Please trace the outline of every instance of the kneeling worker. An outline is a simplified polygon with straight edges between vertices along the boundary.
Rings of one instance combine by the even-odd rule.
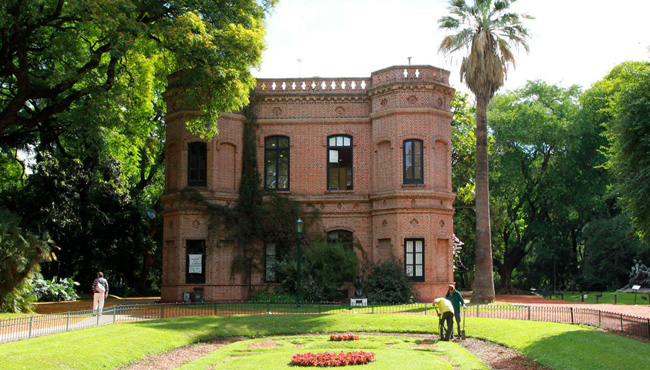
[[[440,336],[440,340],[448,341],[453,332],[453,325],[454,309],[452,303],[448,300],[444,298],[436,298],[433,302],[436,306],[436,308],[439,314]],[[446,320],[446,329],[444,324]]]

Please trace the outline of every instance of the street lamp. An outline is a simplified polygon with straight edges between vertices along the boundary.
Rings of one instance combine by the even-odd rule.
[[[297,305],[298,309],[300,306],[301,284],[301,242],[304,237],[303,232],[303,222],[299,217],[296,222],[297,242],[297,289],[296,293]]]

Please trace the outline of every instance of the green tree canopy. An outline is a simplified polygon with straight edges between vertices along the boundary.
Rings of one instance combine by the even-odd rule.
[[[602,168],[605,159],[599,151],[602,129],[587,120],[581,118],[581,108],[579,102],[581,91],[577,86],[562,88],[537,81],[527,83],[525,87],[514,92],[496,96],[490,106],[489,117],[495,140],[492,165],[493,198],[495,241],[495,264],[499,273],[502,292],[515,292],[512,282],[513,271],[532,253],[531,265],[543,265],[547,272],[554,269],[553,261],[557,261],[556,270],[576,275],[578,266],[578,241],[584,227],[604,205],[603,199],[609,179]],[[546,276],[541,280],[555,282],[557,275]]]
[[[189,126],[194,132],[210,136],[216,133],[216,119],[220,113],[240,108],[247,103],[249,89],[254,85],[249,67],[258,65],[263,47],[265,13],[274,5],[275,0],[182,0],[160,1],[110,0],[6,0],[0,7],[0,133],[28,132],[33,129],[43,130],[52,124],[52,118],[89,99],[97,100],[105,93],[117,87],[139,86],[142,94],[154,95],[162,92],[154,81],[155,75],[159,80],[176,71],[185,70],[183,82],[186,86],[186,97],[201,113]],[[122,96],[125,105],[130,97]]]
[[[609,142],[609,168],[612,172],[615,179],[614,191],[621,200],[624,208],[630,215],[633,223],[644,239],[646,243],[650,245],[650,63],[645,62],[629,62],[616,67],[604,80],[599,83],[598,87],[610,90],[609,102],[611,111],[606,123]]]

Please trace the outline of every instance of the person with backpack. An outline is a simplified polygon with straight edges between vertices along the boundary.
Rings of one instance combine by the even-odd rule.
[[[104,304],[104,300],[108,297],[109,285],[107,281],[103,276],[103,272],[98,272],[97,277],[94,281],[92,287],[93,293],[93,313],[101,316],[103,309]]]

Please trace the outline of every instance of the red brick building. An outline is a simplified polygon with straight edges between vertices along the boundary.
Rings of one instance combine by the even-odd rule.
[[[451,121],[450,104],[454,91],[448,84],[449,72],[430,66],[395,66],[371,73],[368,78],[259,79],[255,90],[257,99],[253,107],[259,127],[257,131],[257,152],[264,189],[285,194],[304,205],[319,208],[324,231],[335,237],[354,237],[361,245],[369,259],[377,262],[394,256],[403,263],[423,301],[442,295],[453,281],[452,254],[452,222],[454,194],[451,187]],[[180,92],[171,89],[167,96],[166,186],[164,197],[164,235],[162,301],[177,301],[197,287],[202,288],[206,300],[245,300],[251,292],[240,276],[230,274],[235,247],[226,243],[218,248],[206,247],[208,216],[201,207],[189,207],[179,199],[180,190],[187,187],[195,188],[209,201],[221,204],[237,202],[241,175],[244,115],[238,113],[224,114],[219,120],[219,135],[208,142],[192,135],[184,127],[192,112],[174,105],[174,95]],[[253,272],[251,283],[255,290],[267,289],[272,285],[265,271]],[[274,252],[267,249],[266,254],[272,258]]]

